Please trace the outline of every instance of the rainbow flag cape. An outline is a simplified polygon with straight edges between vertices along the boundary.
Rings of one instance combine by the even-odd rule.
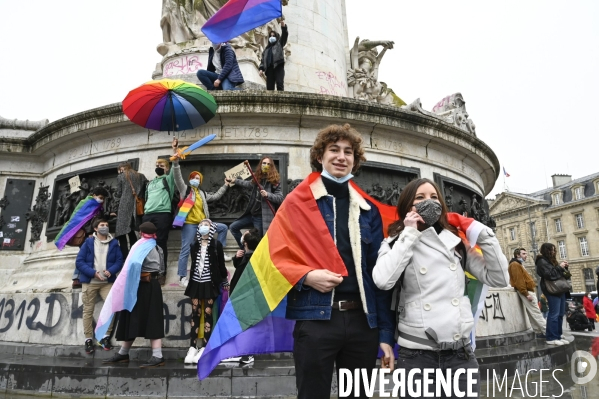
[[[142,264],[147,255],[156,245],[156,239],[142,238],[133,245],[122,269],[114,283],[103,305],[96,325],[95,334],[97,340],[102,339],[106,334],[115,313],[122,310],[126,310],[131,311],[137,302],[137,293],[139,285]]]
[[[188,214],[195,203],[194,193],[192,189],[187,198],[185,198],[182,204],[179,208],[179,210],[172,224],[174,228],[175,227],[180,227],[184,224]]]
[[[256,249],[227,304],[198,363],[198,379],[204,380],[222,359],[234,356],[279,352],[289,352],[293,350],[293,330],[295,321],[285,319],[287,294],[307,272],[317,269],[326,269],[347,276],[347,271],[319,210],[309,185],[320,177],[320,173],[312,173],[285,198],[266,234]],[[462,232],[462,238],[474,243],[484,225],[471,219],[452,213],[448,221]],[[385,235],[389,224],[397,219],[396,208],[376,201],[364,192],[352,181],[352,187],[377,207],[381,213]],[[481,298],[470,298],[475,301],[479,310]],[[313,248],[321,248],[317,253]]]
[[[102,206],[102,204],[97,202],[92,196],[89,196],[79,202],[77,206],[71,215],[70,219],[66,222],[54,240],[55,245],[59,250],[63,250],[67,242],[90,220],[99,213]]]
[[[226,42],[235,37],[267,23],[276,18],[282,17],[282,6],[280,0],[230,0],[221,8],[205,23],[201,29],[208,39],[215,43],[219,43]]]

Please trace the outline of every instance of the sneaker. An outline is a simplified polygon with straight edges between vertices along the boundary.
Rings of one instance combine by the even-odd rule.
[[[570,341],[566,339],[561,339],[560,341],[565,345],[570,344]]]
[[[187,287],[189,283],[189,279],[185,276],[181,278],[179,282],[179,286],[185,288]]]
[[[241,361],[241,357],[231,357],[229,358],[228,358],[221,360],[221,363],[227,363],[232,362],[239,363]]]
[[[192,360],[193,365],[194,364],[197,364],[205,349],[205,347],[203,347],[199,349],[196,354]]]
[[[82,285],[79,279],[76,279],[72,280],[72,288],[75,289],[81,289],[82,287]]]
[[[240,360],[241,365],[242,364],[246,364],[253,363],[254,361],[254,356],[250,356],[252,355],[248,356],[242,356]]]
[[[224,255],[224,260],[227,262],[231,261],[232,259],[231,257],[225,254]]]
[[[165,365],[165,362],[164,357],[159,358],[154,356],[153,355],[150,359],[143,364],[138,367],[143,368],[151,368],[163,366]]]
[[[185,364],[189,364],[193,363],[193,360],[194,358],[197,354],[198,350],[194,347],[190,347],[184,361]]]
[[[94,347],[92,339],[87,339],[85,342],[85,350],[87,354],[93,354],[95,350]]]
[[[106,351],[113,349],[113,347],[110,342],[110,337],[103,337],[98,343],[98,345]]]
[[[129,363],[129,354],[124,355],[117,352],[117,353],[113,355],[110,359],[103,360],[102,364],[103,363]]]
[[[554,340],[552,341],[546,341],[547,345],[561,346],[565,344],[560,340]]]

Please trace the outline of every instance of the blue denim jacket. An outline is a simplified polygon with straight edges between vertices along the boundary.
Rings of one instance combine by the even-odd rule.
[[[350,221],[352,210],[359,213],[358,226],[350,226],[350,236],[352,230],[358,231],[361,245],[361,281],[359,278],[360,293],[367,307],[366,317],[371,328],[379,328],[379,341],[394,346],[395,320],[391,307],[391,291],[382,291],[375,286],[372,277],[372,271],[376,263],[379,248],[383,239],[382,222],[378,209],[370,202],[362,198],[350,185]],[[331,319],[333,292],[323,293],[304,285],[305,275],[288,294],[287,301],[286,315],[287,319],[304,320],[327,320]],[[311,187],[319,209],[333,239],[335,232],[335,198],[327,194],[322,181],[318,178]],[[357,266],[356,252],[354,252],[354,259]]]

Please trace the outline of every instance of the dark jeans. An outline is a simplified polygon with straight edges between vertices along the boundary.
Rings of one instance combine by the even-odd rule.
[[[480,381],[481,377],[478,372],[479,366],[473,351],[470,345],[466,347],[458,350],[446,350],[438,352],[430,350],[415,350],[403,347],[399,349],[396,369],[405,369],[406,380],[411,369],[420,369],[421,371],[426,368],[446,370],[451,369],[451,396],[446,396],[443,388],[440,389],[441,396],[436,396],[436,387],[434,374],[432,380],[426,391],[434,393],[431,397],[440,398],[449,398],[468,397],[468,387],[467,374],[464,373],[459,376],[459,389],[463,394],[463,396],[456,395],[455,388],[453,384],[453,377],[458,369],[475,369],[478,371],[472,374],[472,378],[476,380],[476,384],[472,384],[470,390],[477,395],[469,397],[479,397]],[[401,396],[401,390],[399,396],[405,398],[420,398],[424,397],[425,389],[423,382],[423,373],[414,373],[414,382],[419,381],[420,387],[420,395],[416,396],[410,396],[409,389],[406,382],[406,388],[405,396]],[[418,392],[418,384],[414,383],[413,388],[414,392]]]
[[[379,332],[377,328],[370,328],[365,315],[362,309],[345,311],[332,310],[331,320],[301,320],[296,322],[293,335],[294,339],[294,357],[298,398],[303,399],[319,399],[330,398],[331,386],[333,371],[335,366],[338,376],[340,367],[352,370],[363,368],[370,370],[376,367],[376,361],[378,353]],[[366,398],[363,386],[360,390],[361,397]]]
[[[244,249],[243,245],[242,245],[240,240],[242,236],[241,229],[254,227],[258,229],[261,236],[263,235],[262,218],[248,214],[244,214],[230,225],[229,229],[238,244],[240,249]]]
[[[152,213],[143,215],[142,223],[149,222],[153,223],[157,229],[156,237],[157,236],[156,242],[159,247],[163,250],[165,267],[165,272],[167,269],[167,258],[168,256],[167,243],[170,230],[173,220],[173,218],[170,212],[166,212],[162,213]]]
[[[277,66],[276,68],[270,67],[265,71],[267,84],[267,90],[274,90],[276,85],[277,91],[284,91],[284,78],[285,76],[284,63]]]
[[[137,235],[136,237],[135,231],[131,231],[127,234],[126,234],[116,237],[119,243],[120,249],[122,253],[123,259],[124,260],[127,258],[130,248],[134,245],[137,240]],[[126,240],[128,236],[129,240]]]
[[[196,74],[201,83],[205,86],[207,90],[238,90],[234,84],[230,80],[226,78],[220,83],[219,87],[215,87],[214,83],[218,78],[219,75],[214,72],[209,71],[200,69]]]
[[[591,318],[588,318],[589,322],[588,332],[589,331],[595,330],[595,319]]]
[[[565,293],[557,296],[553,295],[546,295],[549,308],[549,312],[547,320],[546,333],[546,341],[560,340],[562,335],[563,318],[565,313],[565,307],[566,303],[565,298]]]

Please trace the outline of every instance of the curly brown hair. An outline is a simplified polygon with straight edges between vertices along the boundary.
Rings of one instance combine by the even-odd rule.
[[[275,164],[272,158],[268,156],[263,156],[260,160],[254,172],[257,180],[260,181],[263,179],[265,179],[273,185],[279,184],[280,180],[280,176],[277,169]],[[262,162],[266,159],[270,160],[271,166],[266,174],[262,172]]]
[[[326,149],[327,145],[343,140],[347,140],[352,146],[354,154],[354,164],[352,170],[353,174],[358,170],[362,162],[366,161],[364,154],[365,152],[362,146],[363,140],[358,132],[348,124],[340,125],[333,124],[325,128],[319,132],[311,149],[310,150],[310,162],[313,168],[320,172],[323,168],[321,163],[319,162],[322,158]]]

